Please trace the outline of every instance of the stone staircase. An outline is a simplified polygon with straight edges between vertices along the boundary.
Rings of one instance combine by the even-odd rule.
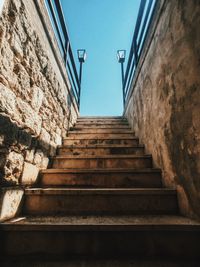
[[[131,258],[138,259],[167,258],[200,260],[200,223],[180,216],[178,206],[176,190],[162,188],[162,175],[160,170],[153,168],[151,155],[146,155],[144,146],[139,144],[139,140],[133,134],[126,120],[122,117],[80,117],[77,121],[75,127],[70,130],[67,137],[63,141],[63,145],[58,148],[57,155],[52,161],[52,168],[42,171],[38,180],[38,184],[33,188],[26,188],[22,212],[18,217],[1,224],[0,229],[2,238],[0,242],[2,257],[21,258],[63,259],[76,258]]]

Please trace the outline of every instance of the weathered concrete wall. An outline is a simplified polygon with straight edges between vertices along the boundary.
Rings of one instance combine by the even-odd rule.
[[[46,25],[52,41],[52,47],[50,44],[41,21],[40,17],[33,0],[6,0],[4,6],[0,20],[0,181],[3,186],[7,186],[25,184],[32,184],[36,180],[39,170],[47,168],[49,161],[49,156],[54,156],[56,151],[56,147],[61,144],[62,137],[66,136],[66,133],[70,125],[74,123],[78,114],[77,108],[73,99],[70,95],[70,86],[63,61],[60,54],[46,9],[44,5],[44,1],[38,1],[39,8],[45,20]]]
[[[182,213],[191,216],[200,216],[200,32],[199,28],[200,22],[200,1],[196,0],[161,0],[164,4],[160,14],[157,14],[158,24],[154,24],[156,32],[149,34],[153,36],[148,52],[143,54],[133,84],[133,89],[126,107],[125,114],[132,126],[135,132],[146,146],[147,152],[152,153],[156,166],[162,168],[163,172],[163,182],[168,187],[177,187],[179,195],[179,201]]]

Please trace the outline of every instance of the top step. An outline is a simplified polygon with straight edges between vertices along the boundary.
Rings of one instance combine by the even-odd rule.
[[[113,118],[108,119],[98,118],[100,119],[94,118],[83,119],[78,118],[76,122],[76,125],[83,124],[96,124],[109,125],[107,124],[111,125],[115,124],[120,125],[128,125],[128,123],[126,119],[111,119]]]
[[[126,125],[124,126],[129,126],[128,122],[125,120],[79,120],[74,124],[77,126],[81,126],[86,125],[90,127],[95,127],[93,126],[97,127],[103,125],[106,127],[109,126],[107,127],[111,127],[115,126],[118,127],[122,126]]]
[[[94,119],[98,120],[107,119],[123,119],[121,120],[126,119],[122,116],[82,116],[77,118],[79,119],[77,120],[84,119]]]
[[[107,123],[114,122],[116,123],[127,122],[126,118],[122,117],[79,117],[77,120],[77,122],[102,122]]]

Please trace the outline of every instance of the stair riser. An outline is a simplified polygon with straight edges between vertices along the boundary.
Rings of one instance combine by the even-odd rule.
[[[98,123],[94,124],[88,123],[90,124],[84,123],[86,124],[77,123],[74,127],[74,129],[86,129],[93,128],[97,129],[95,128],[104,129],[130,129],[130,126],[129,125],[124,123],[118,124],[110,123],[112,124],[106,124],[106,125],[103,123]]]
[[[108,128],[110,129],[106,128],[101,129],[97,128],[73,128],[67,133],[70,135],[77,134],[77,132],[81,132],[79,133],[82,134],[82,132],[90,133],[90,134],[92,133],[93,134],[97,133],[104,134],[102,133],[106,134],[110,134],[114,133],[119,134],[128,134],[128,133],[132,135],[134,135],[134,133],[129,129],[131,128],[127,129],[123,129],[117,128],[116,129]]]
[[[100,120],[115,119],[125,120],[126,118],[123,116],[81,116],[77,118],[78,120],[89,119],[94,119],[99,120],[100,118]]]
[[[127,154],[140,155],[144,155],[144,147],[135,147],[123,148],[119,147],[105,148],[99,148],[93,147],[95,148],[59,148],[58,151],[58,155],[118,155]]]
[[[132,138],[134,136],[133,133],[78,133],[74,131],[75,132],[70,132],[68,133],[68,137],[72,139],[75,138],[75,139],[77,138],[84,139],[91,138],[95,139],[102,138],[111,138],[109,139],[116,138],[122,139],[125,138]]]
[[[106,187],[110,188],[117,187],[122,187],[129,188],[127,187],[140,188],[158,188],[162,186],[161,179],[161,173],[127,173],[122,173],[118,172],[119,173],[62,173],[47,173],[41,175],[40,184],[42,186],[52,186],[85,187]]]
[[[128,123],[127,120],[119,119],[78,119],[76,123],[77,124],[82,123],[80,124],[87,123],[99,123],[108,124],[113,123],[117,124],[126,123],[126,124]]]
[[[137,146],[139,142],[138,139],[64,139],[63,141],[63,145],[110,145],[116,144],[121,145],[130,145]]]
[[[84,125],[88,125],[89,127],[92,126],[100,125],[101,127],[101,125],[104,126],[112,126],[117,125],[115,126],[119,125],[121,126],[122,125],[128,126],[130,125],[126,122],[128,121],[105,121],[107,122],[101,121],[91,121],[93,122],[87,121],[78,121],[75,125],[75,126]]]
[[[66,158],[56,158],[53,161],[53,168],[62,168],[60,169],[67,168],[75,168],[80,169],[85,168],[89,169],[90,168],[137,168],[135,169],[144,168],[151,168],[152,166],[152,159],[150,158],[115,158],[103,158],[97,159],[99,158],[89,159],[91,158],[83,159],[76,158],[70,159],[71,158],[64,159]]]
[[[15,256],[24,259],[30,258],[35,259],[39,258],[41,261],[41,256],[49,260],[58,259],[64,259],[69,260],[71,257],[80,259],[80,257],[93,258],[100,258],[102,259],[109,258],[150,259],[177,259],[186,260],[186,259],[194,261],[200,259],[199,248],[200,232],[196,231],[192,232],[188,231],[171,231],[151,230],[147,231],[98,231],[42,231],[8,231],[4,233],[0,243],[2,249],[0,250],[5,252],[4,259],[7,259]],[[164,264],[163,266],[168,266]]]
[[[172,194],[139,194],[111,194],[113,193],[105,194],[67,194],[51,194],[34,194],[25,195],[24,210],[24,214],[27,215],[63,215],[108,215],[143,214],[176,214],[178,209],[177,206],[177,200],[176,195]]]

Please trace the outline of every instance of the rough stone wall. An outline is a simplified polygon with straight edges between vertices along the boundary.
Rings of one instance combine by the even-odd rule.
[[[49,161],[49,157],[55,155],[57,145],[61,144],[62,137],[66,136],[67,130],[75,121],[78,114],[76,107],[67,89],[70,88],[69,81],[66,86],[67,74],[64,81],[49,42],[46,36],[36,8],[33,0],[6,0],[0,21],[0,179],[1,185],[6,186],[26,184],[31,184],[36,180],[39,170],[47,168]],[[65,68],[55,40],[55,36],[51,36],[62,67]],[[44,1],[40,1],[41,8],[45,11]],[[49,21],[48,28],[52,28],[48,16],[45,21]]]
[[[129,99],[125,113],[134,130],[141,140],[146,146],[147,152],[152,153],[156,166],[162,168],[163,172],[163,183],[168,187],[177,188],[178,192],[180,207],[182,213],[193,217],[200,217],[200,32],[199,28],[200,22],[200,2],[197,0],[166,0],[164,4],[153,38],[138,75],[133,84],[133,92]]]

